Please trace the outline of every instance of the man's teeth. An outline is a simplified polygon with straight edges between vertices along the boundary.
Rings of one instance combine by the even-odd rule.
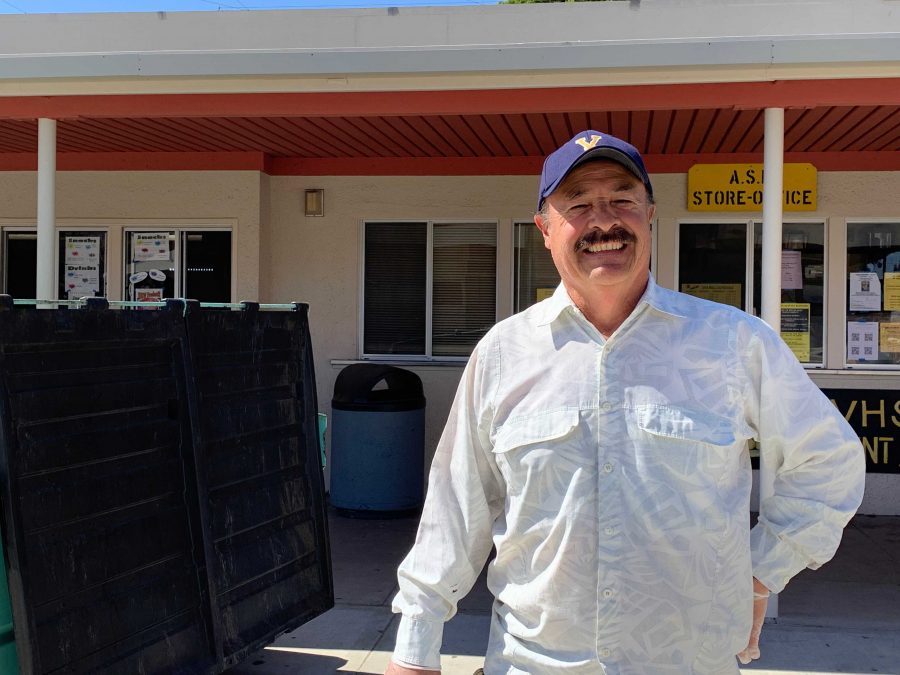
[[[625,244],[622,242],[616,241],[614,242],[592,243],[587,246],[586,250],[590,252],[598,252],[615,250],[619,250],[623,248]]]

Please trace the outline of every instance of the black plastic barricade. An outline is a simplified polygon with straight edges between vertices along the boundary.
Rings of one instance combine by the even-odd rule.
[[[21,673],[216,674],[333,605],[323,486],[317,451],[315,390],[306,306],[285,312],[210,310],[179,300],[155,310],[109,310],[101,299],[80,310],[20,308],[0,295],[0,484],[17,650]]]

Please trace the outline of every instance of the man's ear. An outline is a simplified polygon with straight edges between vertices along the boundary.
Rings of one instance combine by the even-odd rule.
[[[541,233],[544,240],[544,244],[547,249],[550,249],[549,232],[549,219],[545,218],[541,213],[534,214],[534,221]]]

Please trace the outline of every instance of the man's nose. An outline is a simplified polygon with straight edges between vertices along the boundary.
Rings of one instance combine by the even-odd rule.
[[[603,229],[618,223],[619,217],[617,211],[610,202],[603,200],[599,200],[593,203],[591,211],[592,222]]]

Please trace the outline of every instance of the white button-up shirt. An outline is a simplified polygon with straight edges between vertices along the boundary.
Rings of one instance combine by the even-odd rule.
[[[488,568],[488,587],[495,596],[485,673],[603,673],[609,675],[737,674],[735,654],[746,646],[751,626],[753,575],[776,593],[804,567],[816,567],[833,557],[844,527],[862,499],[865,465],[860,441],[841,415],[813,383],[781,338],[761,321],[738,310],[660,288],[651,280],[638,306],[607,340],[576,309],[561,285],[550,298],[496,325],[477,346],[464,373],[431,469],[427,497],[415,545],[401,565],[394,611],[402,613],[394,659],[438,669],[443,623],[454,615],[458,600],[469,591],[494,545],[496,553]],[[776,468],[775,495],[761,505],[759,523],[749,531],[750,439],[757,439],[766,463]]]

